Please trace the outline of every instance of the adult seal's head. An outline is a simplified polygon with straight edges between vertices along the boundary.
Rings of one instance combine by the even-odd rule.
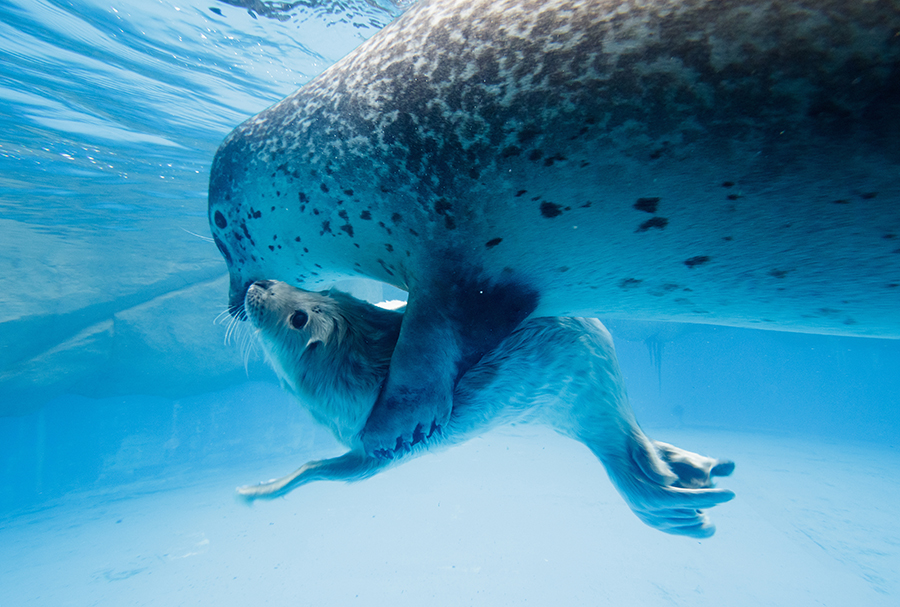
[[[688,1],[551,0],[423,0],[344,59],[289,97],[241,125],[223,142],[212,165],[209,198],[210,227],[231,275],[230,304],[240,309],[249,283],[271,277],[310,289],[342,277],[366,276],[409,290],[409,303],[388,376],[363,435],[370,450],[395,450],[448,419],[454,385],[463,373],[529,316],[600,316],[713,323],[811,332],[900,337],[900,20],[895,1],[798,0]]]
[[[399,332],[402,313],[367,305],[347,294],[334,290],[324,293],[302,291],[279,281],[264,280],[253,283],[247,290],[244,304],[248,320],[256,330],[259,344],[285,388],[306,404],[315,419],[332,430],[336,437],[347,446],[355,446],[383,382]]]

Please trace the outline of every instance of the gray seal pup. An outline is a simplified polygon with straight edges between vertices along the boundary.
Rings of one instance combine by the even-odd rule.
[[[275,278],[312,290],[345,277],[365,276],[409,291],[409,304],[385,384],[361,436],[368,452],[388,456],[448,423],[456,383],[470,367],[530,317],[577,316],[682,321],[860,336],[900,337],[900,15],[894,0],[423,0],[343,59],[287,98],[237,127],[222,144],[211,167],[208,221],[231,275],[230,303],[239,316],[247,287],[256,280]]]
[[[545,424],[564,435],[584,443],[603,463],[612,482],[637,516],[647,524],[664,532],[701,538],[711,536],[716,529],[702,510],[734,498],[733,492],[713,487],[713,477],[730,475],[735,464],[692,453],[648,438],[637,424],[628,401],[610,335],[598,320],[575,318],[536,318],[526,321],[472,367],[456,383],[450,420],[428,440],[416,442],[390,460],[367,455],[359,438],[383,384],[400,331],[403,313],[382,309],[335,290],[323,293],[306,292],[276,280],[252,283],[246,294],[245,310],[265,354],[285,387],[351,451],[337,458],[309,462],[290,475],[263,484],[238,488],[239,494],[249,500],[281,496],[303,484],[317,480],[361,480],[417,454],[462,442],[497,426],[513,422]]]

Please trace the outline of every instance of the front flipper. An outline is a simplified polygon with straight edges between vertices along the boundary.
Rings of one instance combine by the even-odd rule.
[[[667,533],[702,538],[710,537],[716,530],[703,510],[733,499],[734,492],[713,487],[714,476],[730,476],[735,464],[726,460],[718,460],[682,450],[669,444],[653,441],[640,433],[630,439],[624,456],[604,459],[610,478],[633,511],[644,523]]]
[[[494,348],[504,339],[537,307],[537,295],[516,282],[496,283],[484,279],[470,280],[460,278],[460,272],[435,273],[436,283],[417,285],[411,290],[398,341],[392,356],[387,378],[360,437],[366,453],[385,459],[392,459],[409,451],[414,444],[427,441],[446,427],[453,404],[452,395],[458,379],[486,353]]]
[[[294,489],[309,482],[321,480],[337,480],[350,481],[361,480],[373,476],[390,464],[390,462],[375,459],[357,451],[351,451],[340,457],[309,462],[290,474],[284,477],[255,485],[242,486],[237,489],[238,495],[248,502],[258,499],[272,499],[285,495]]]

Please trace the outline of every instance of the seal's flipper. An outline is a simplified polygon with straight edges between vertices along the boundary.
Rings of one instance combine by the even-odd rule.
[[[715,476],[728,476],[733,472],[735,465],[731,460],[719,460],[684,450],[667,443],[652,441],[662,459],[667,463],[669,467],[678,477],[678,481],[673,485],[682,488],[706,488],[711,487]]]
[[[534,291],[513,282],[499,284],[484,280],[461,279],[461,272],[438,273],[441,282],[412,287],[397,344],[392,356],[387,378],[360,437],[366,453],[388,460],[407,452],[417,443],[427,441],[446,426],[452,409],[452,395],[457,382],[483,355],[497,346],[536,308],[538,299]]]
[[[732,500],[735,493],[725,489],[714,488],[712,477],[729,475],[735,466],[731,461],[713,459],[683,450],[668,444],[652,441],[638,431],[629,440],[624,453],[614,457],[599,453],[612,481],[632,510],[643,522],[666,533],[701,538],[711,537],[716,529],[702,509]]]
[[[389,462],[374,459],[358,451],[351,451],[339,457],[323,460],[312,461],[302,466],[294,472],[286,476],[256,485],[249,485],[236,488],[238,495],[248,502],[258,499],[272,499],[285,495],[294,489],[309,482],[321,480],[333,480],[354,481],[368,478],[379,472],[387,466]]]

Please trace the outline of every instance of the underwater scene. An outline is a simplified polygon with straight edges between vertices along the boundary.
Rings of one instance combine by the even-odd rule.
[[[900,601],[900,11],[895,1],[787,0],[301,0],[0,0],[0,606],[247,605],[471,605],[894,606]]]

